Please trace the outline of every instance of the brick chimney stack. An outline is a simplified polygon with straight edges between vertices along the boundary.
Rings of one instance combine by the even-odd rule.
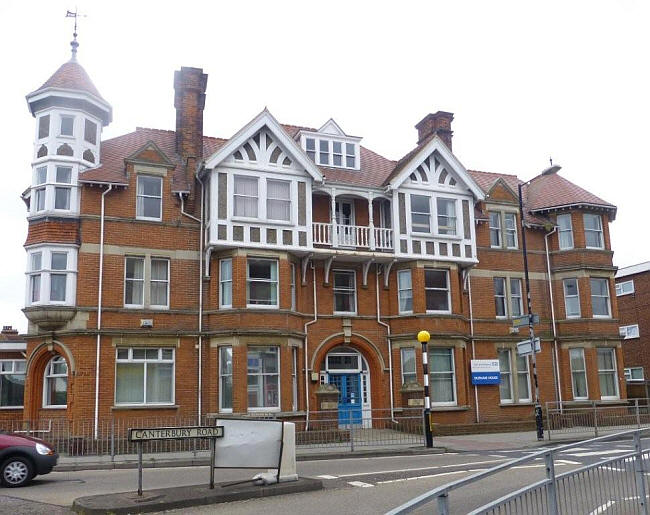
[[[2,327],[2,331],[0,333],[0,340],[11,340],[18,337],[19,333],[17,329],[13,329],[11,325],[6,325]]]
[[[187,164],[187,176],[189,183],[193,184],[195,165],[203,158],[203,111],[205,104],[205,95],[208,77],[201,68],[182,67],[179,71],[174,72],[174,87],[175,91],[174,104],[176,111],[176,151]]]
[[[432,134],[437,133],[444,143],[448,146],[451,151],[452,147],[452,138],[453,132],[451,129],[451,124],[454,117],[453,113],[441,111],[437,111],[439,112],[427,114],[415,127],[418,131],[418,145],[421,143]]]

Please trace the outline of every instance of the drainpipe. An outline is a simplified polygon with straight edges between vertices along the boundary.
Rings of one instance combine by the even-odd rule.
[[[388,353],[389,363],[389,377],[390,399],[390,409],[391,421],[394,423],[400,423],[394,419],[394,404],[393,381],[392,351],[391,328],[389,324],[381,321],[380,316],[379,283],[379,263],[376,266],[376,308],[377,322],[386,328],[387,332]]]
[[[470,332],[472,351],[472,359],[476,359],[475,356],[475,343],[474,332],[473,309],[472,299],[471,280],[470,272],[468,269],[467,276],[468,291],[469,303],[470,325]],[[476,423],[480,423],[480,418],[477,385],[473,385],[474,389],[475,404],[476,418]]]
[[[101,194],[100,233],[100,245],[98,291],[97,335],[96,344],[96,366],[95,389],[94,424],[94,438],[98,439],[99,396],[99,382],[100,360],[101,334],[100,336],[101,326],[102,301],[103,266],[104,248],[105,196],[112,190],[113,185],[109,184],[107,190]]]
[[[554,344],[555,380],[556,392],[556,399],[558,400],[560,407],[560,411],[562,411],[562,403],[561,382],[559,366],[558,348],[556,322],[554,308],[554,302],[550,264],[548,240],[549,236],[556,232],[558,226],[554,226],[552,231],[548,232],[545,236],[545,246],[549,292],[551,309],[552,325]]]
[[[183,193],[179,191],[179,196],[181,204],[181,214],[199,223],[200,224],[199,233],[199,295],[198,318],[198,339],[197,380],[198,384],[197,393],[197,401],[198,423],[200,426],[202,417],[202,315],[203,293],[203,242],[204,238],[203,229],[204,203],[204,189],[203,184],[197,172],[196,177],[201,186],[200,205],[200,218],[195,217],[184,211],[184,200]]]
[[[311,265],[313,280],[313,293],[314,315],[313,319],[304,324],[304,356],[305,390],[305,408],[306,412],[305,427],[305,431],[309,431],[309,380],[308,357],[308,343],[307,328],[318,320],[317,298],[316,285],[316,276],[314,263],[312,259]]]

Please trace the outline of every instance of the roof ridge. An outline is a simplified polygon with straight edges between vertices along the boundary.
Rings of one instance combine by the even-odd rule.
[[[466,170],[469,172],[486,174],[493,175],[503,176],[514,177],[520,180],[518,176],[519,175],[506,173],[498,172],[492,172],[480,170],[470,169]]]

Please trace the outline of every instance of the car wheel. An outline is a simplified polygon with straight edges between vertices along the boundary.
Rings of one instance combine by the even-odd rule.
[[[4,487],[18,487],[23,486],[29,482],[34,476],[33,466],[29,460],[23,457],[16,456],[8,459],[2,464],[0,471],[0,481]]]

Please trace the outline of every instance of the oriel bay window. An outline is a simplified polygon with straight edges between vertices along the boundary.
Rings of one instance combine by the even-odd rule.
[[[333,273],[334,313],[356,313],[356,275],[354,271],[342,270],[335,270]]]
[[[40,247],[28,253],[28,268],[27,275],[28,279],[27,300],[27,305],[49,304],[64,305],[74,305],[75,299],[76,269],[76,249],[61,247],[48,248]]]
[[[62,408],[67,406],[67,384],[68,368],[67,363],[62,356],[55,356],[50,360],[45,369],[43,388],[43,406],[51,408]]]
[[[425,286],[426,312],[442,312],[447,313],[451,311],[450,306],[450,294],[448,270],[425,269]]]
[[[429,349],[431,400],[432,405],[456,405],[456,386],[455,369],[453,348],[434,348]]]
[[[75,208],[76,200],[76,194],[72,194],[76,189],[73,185],[74,180],[73,173],[73,168],[70,166],[62,166],[50,167],[49,172],[47,166],[41,166],[36,169],[33,179],[33,183],[31,203],[31,212],[35,214],[45,210],[70,211]]]
[[[174,364],[175,348],[117,348],[116,353],[115,392],[115,405],[165,405],[174,403]]]
[[[619,399],[616,359],[614,348],[597,348],[598,371],[601,395],[601,399],[605,400],[610,399]]]
[[[278,264],[277,260],[267,259],[248,259],[247,264],[247,301],[248,307],[263,307],[278,308]]]
[[[500,393],[500,401],[505,404],[512,403],[522,403],[531,401],[530,376],[528,358],[524,356],[519,356],[515,350],[509,349],[499,349],[498,352],[501,380],[499,389]]]
[[[279,382],[279,370],[280,366],[279,357],[279,347],[275,346],[249,346],[247,353],[247,376],[248,410],[273,409],[280,409]]]
[[[26,360],[0,360],[0,407],[6,408],[11,407],[23,407],[24,392],[26,368]]]

